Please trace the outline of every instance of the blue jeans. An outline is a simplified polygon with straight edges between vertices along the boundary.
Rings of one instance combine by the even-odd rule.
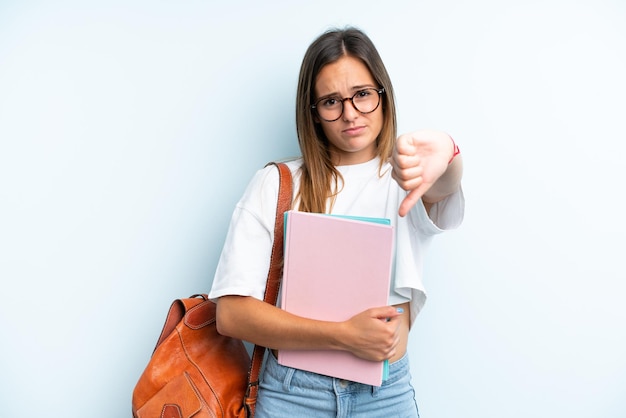
[[[375,417],[388,418],[419,418],[414,389],[411,384],[411,380],[408,355],[389,365],[389,378],[379,387],[338,379],[279,365],[271,351],[267,357],[265,369],[260,385],[256,409],[255,418],[329,418],[358,417],[371,418]]]

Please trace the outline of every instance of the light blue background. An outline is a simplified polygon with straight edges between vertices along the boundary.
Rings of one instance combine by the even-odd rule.
[[[401,132],[428,127],[447,130],[457,139],[465,158],[466,221],[461,229],[436,239],[426,269],[429,300],[412,333],[411,361],[423,418],[626,417],[626,324],[624,254],[624,119],[626,115],[626,5],[622,0],[441,1],[325,1],[307,2],[111,1],[87,2],[64,0],[55,2],[9,1],[0,2],[0,322],[0,404],[5,417],[130,417],[131,392],[151,353],[172,299],[208,291],[233,207],[253,173],[268,161],[298,154],[294,130],[294,97],[300,60],[309,42],[331,25],[356,24],[368,32],[380,50],[396,87]]]

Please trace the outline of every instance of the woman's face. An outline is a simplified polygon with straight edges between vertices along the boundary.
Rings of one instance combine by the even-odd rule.
[[[381,131],[383,123],[383,110],[381,104],[373,112],[364,114],[355,109],[350,100],[344,100],[343,105],[343,112],[340,118],[332,122],[327,121],[317,118],[316,122],[321,124],[323,130],[329,142],[329,148],[332,162],[336,165],[349,165],[362,163],[372,160],[376,155],[376,140]],[[325,65],[318,74],[315,84],[316,101],[329,96],[343,98],[349,98],[359,91],[369,88],[379,89],[379,86],[364,63],[359,59],[349,56],[343,56],[338,61]]]

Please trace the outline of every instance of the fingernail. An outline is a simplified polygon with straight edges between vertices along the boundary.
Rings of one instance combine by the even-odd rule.
[[[397,310],[396,308],[397,312],[401,314],[404,313],[404,309],[402,308],[397,308]]]

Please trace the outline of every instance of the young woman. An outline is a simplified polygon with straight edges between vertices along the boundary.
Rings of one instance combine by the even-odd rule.
[[[451,136],[437,131],[418,131],[396,137],[396,117],[392,85],[382,60],[370,39],[360,29],[348,28],[324,33],[309,46],[302,63],[297,93],[296,122],[302,157],[288,163],[294,178],[294,209],[302,211],[388,218],[395,228],[396,250],[388,306],[373,307],[343,322],[326,322],[295,316],[262,301],[269,264],[279,180],[277,170],[271,166],[257,172],[235,209],[210,295],[217,303],[217,326],[221,333],[273,349],[267,360],[260,387],[255,417],[418,417],[408,364],[407,345],[409,330],[426,299],[422,281],[422,266],[425,249],[434,235],[458,226],[463,218],[464,200],[461,188],[462,160]],[[282,366],[276,362],[275,352],[283,349],[346,350],[359,357],[375,361],[390,360],[390,376],[379,388]]]

